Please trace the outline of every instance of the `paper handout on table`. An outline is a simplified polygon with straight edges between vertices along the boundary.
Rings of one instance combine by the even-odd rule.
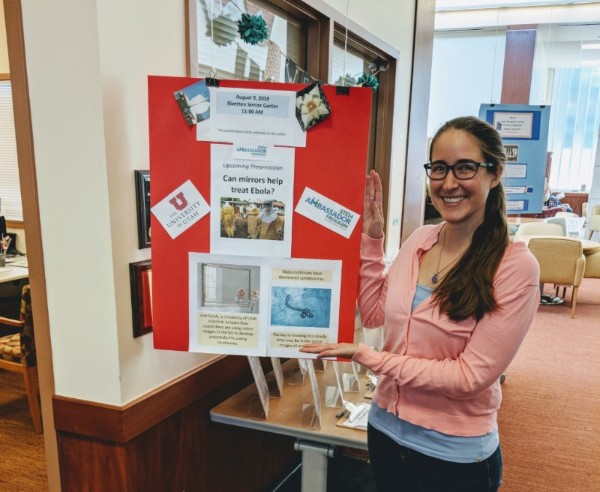
[[[349,412],[349,416],[345,420],[340,423],[340,426],[364,430],[368,429],[367,428],[369,411],[371,406],[367,403],[363,403],[356,405],[345,400],[344,405],[345,409]]]

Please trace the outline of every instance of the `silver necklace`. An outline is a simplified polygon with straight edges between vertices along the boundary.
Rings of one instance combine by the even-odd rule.
[[[456,262],[457,259],[463,254],[462,252],[458,255],[449,263],[447,265],[440,269],[440,266],[443,253],[445,238],[445,229],[444,229],[438,261],[435,272],[431,278],[432,283],[435,284],[439,281],[441,273]]]

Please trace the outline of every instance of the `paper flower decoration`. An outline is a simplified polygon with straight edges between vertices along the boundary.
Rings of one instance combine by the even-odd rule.
[[[242,40],[248,44],[255,45],[269,38],[269,33],[264,18],[259,15],[251,15],[244,13],[241,18],[237,23],[238,27],[238,32]]]
[[[316,82],[297,93],[296,104],[296,115],[301,127],[305,131],[322,121],[329,116],[331,110],[320,83]]]
[[[379,83],[377,79],[374,75],[367,75],[366,73],[362,73],[358,79],[356,84],[360,86],[366,87],[370,87],[375,91],[377,90]]]

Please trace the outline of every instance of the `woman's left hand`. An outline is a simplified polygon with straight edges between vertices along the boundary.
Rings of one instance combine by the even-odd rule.
[[[347,343],[312,343],[305,345],[299,349],[301,352],[317,354],[319,358],[330,357],[341,357],[349,359],[352,359],[355,354],[358,350],[358,345]]]

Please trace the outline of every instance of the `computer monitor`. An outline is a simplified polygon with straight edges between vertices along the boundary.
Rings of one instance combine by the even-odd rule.
[[[6,221],[4,216],[0,216],[0,232],[1,236],[0,237],[3,237],[7,235],[7,230]]]
[[[6,253],[9,255],[14,255],[18,253],[16,247],[16,234],[14,233],[7,232],[7,226],[6,221],[4,216],[0,216],[0,237],[4,237],[8,235],[11,237],[11,241],[9,245],[8,249]]]

